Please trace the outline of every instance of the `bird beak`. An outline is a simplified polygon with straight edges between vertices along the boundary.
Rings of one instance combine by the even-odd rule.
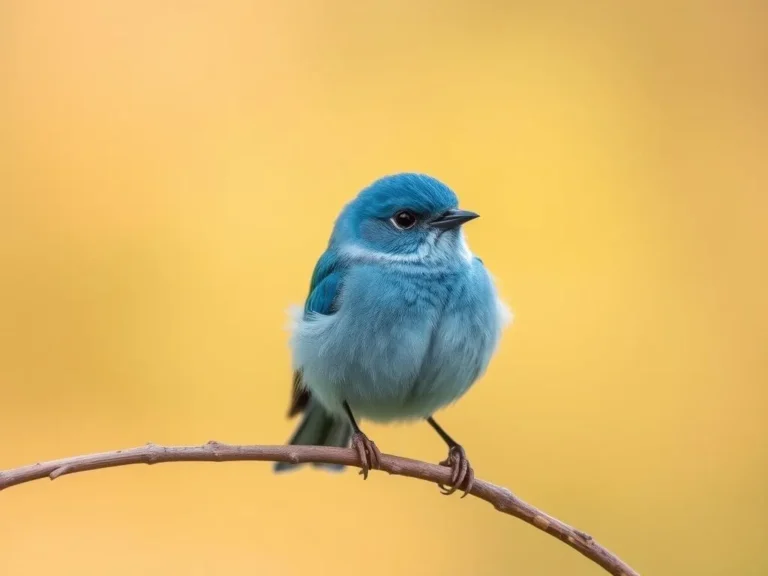
[[[453,209],[443,214],[437,219],[432,221],[430,225],[442,230],[448,230],[456,228],[469,221],[479,217],[479,214],[467,210]]]

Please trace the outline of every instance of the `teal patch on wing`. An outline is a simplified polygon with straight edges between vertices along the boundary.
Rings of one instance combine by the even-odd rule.
[[[332,251],[326,251],[319,259],[313,272],[310,287],[310,292],[305,303],[305,313],[312,312],[327,315],[335,313],[337,309],[336,303],[342,279],[341,268],[338,258]]]

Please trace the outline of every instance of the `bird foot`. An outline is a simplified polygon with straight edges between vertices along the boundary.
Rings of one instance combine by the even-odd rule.
[[[458,489],[462,489],[464,493],[461,497],[465,497],[472,489],[474,482],[474,471],[470,465],[463,448],[459,445],[455,445],[449,449],[449,453],[447,458],[438,464],[448,467],[452,470],[450,486],[448,487],[438,483],[438,485],[444,495],[449,495],[453,493]]]
[[[367,479],[369,469],[379,469],[381,465],[381,454],[375,443],[368,438],[363,432],[355,432],[352,437],[352,447],[356,449],[360,458],[361,468],[360,473]]]

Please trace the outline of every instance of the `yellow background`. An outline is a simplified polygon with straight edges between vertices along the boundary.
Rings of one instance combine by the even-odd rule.
[[[381,174],[414,169],[441,177],[480,218],[466,227],[471,246],[491,269],[516,316],[486,377],[438,420],[465,445],[477,473],[596,537],[645,575],[763,575],[768,573],[768,468],[766,318],[768,11],[762,2],[359,2],[111,2],[3,0],[0,14],[0,468],[146,443],[283,443],[294,427],[285,418],[291,380],[285,309],[304,299],[310,274],[340,208],[362,187]],[[115,469],[32,483],[0,493],[0,571],[2,575],[500,574],[597,576],[601,570],[561,543],[475,499],[444,498],[429,484],[375,473],[366,483],[352,472],[337,476],[307,470],[277,478],[266,463],[190,464]],[[437,462],[446,449],[427,425],[367,425],[365,429],[384,451]]]

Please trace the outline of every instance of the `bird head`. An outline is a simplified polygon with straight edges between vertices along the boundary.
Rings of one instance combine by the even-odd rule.
[[[462,257],[468,259],[470,254],[463,237],[461,228],[464,223],[478,217],[477,213],[458,209],[458,200],[454,192],[439,180],[423,174],[401,173],[380,178],[361,191],[356,198],[345,207],[337,221],[331,242],[349,253],[353,252],[404,261],[452,260]]]

